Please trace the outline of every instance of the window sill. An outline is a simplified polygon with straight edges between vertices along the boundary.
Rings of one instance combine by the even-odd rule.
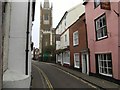
[[[113,76],[109,74],[99,73],[102,75],[111,77]]]
[[[75,64],[74,68],[78,68],[79,70],[80,66],[76,66]]]
[[[62,63],[70,65],[70,62],[64,62]]]
[[[98,41],[108,38],[108,36],[104,36],[105,37],[97,38],[96,42],[97,41]]]
[[[75,47],[79,45],[80,44],[77,44],[75,45],[72,46]]]

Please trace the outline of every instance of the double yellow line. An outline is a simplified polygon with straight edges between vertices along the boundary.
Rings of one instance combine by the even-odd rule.
[[[41,75],[41,73],[44,78],[46,82],[48,87],[50,90],[54,90],[52,85],[47,76],[39,67],[33,64],[34,67],[38,69],[40,75]]]

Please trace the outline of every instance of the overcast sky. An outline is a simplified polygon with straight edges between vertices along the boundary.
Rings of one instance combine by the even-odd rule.
[[[53,28],[55,28],[61,19],[65,12],[66,11],[79,4],[84,0],[49,0],[49,2],[52,2],[53,6]],[[32,41],[34,42],[34,46],[37,48],[39,48],[39,37],[40,23],[40,2],[42,2],[43,4],[44,0],[36,0],[36,7],[35,12],[36,10],[35,15],[35,21],[33,22],[32,35]]]

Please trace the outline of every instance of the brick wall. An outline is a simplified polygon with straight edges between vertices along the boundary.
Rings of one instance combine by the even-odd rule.
[[[87,42],[86,35],[85,22],[84,23],[85,18],[85,14],[84,14],[73,24],[72,24],[69,30],[70,30],[70,62],[72,67],[74,64],[74,53],[79,53],[80,55],[80,65],[81,63],[81,53],[80,52],[85,49],[87,49]],[[75,46],[73,46],[73,33],[76,31],[78,31],[79,45]]]

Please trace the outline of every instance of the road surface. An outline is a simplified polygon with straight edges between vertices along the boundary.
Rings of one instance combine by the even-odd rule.
[[[53,90],[55,88],[92,88],[90,89],[96,88],[96,87],[88,83],[87,83],[81,79],[65,71],[53,66],[53,64],[49,63],[42,62],[32,61],[32,74],[33,78],[32,83],[32,88],[51,88]]]

